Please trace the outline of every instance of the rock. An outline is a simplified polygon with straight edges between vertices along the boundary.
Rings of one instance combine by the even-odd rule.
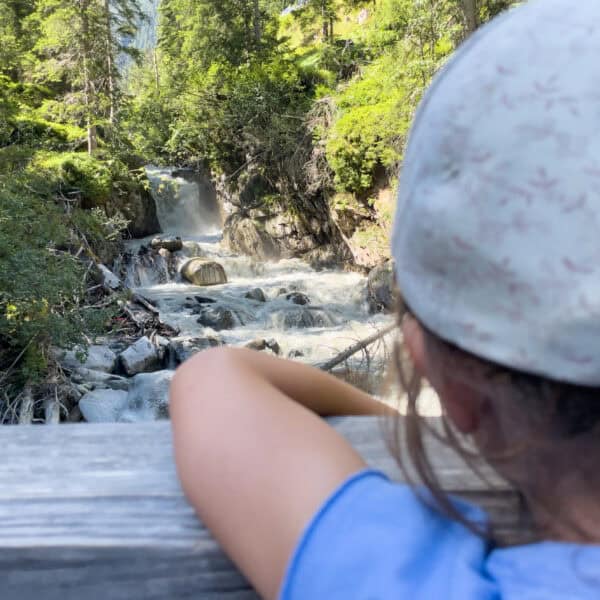
[[[217,262],[201,258],[191,258],[182,266],[181,271],[182,276],[190,282],[195,285],[203,286],[216,285],[227,283],[227,277],[224,268]]]
[[[332,326],[336,324],[332,316],[323,309],[304,307],[296,308],[272,314],[272,318],[275,326],[285,329],[299,328],[326,327]]]
[[[395,284],[393,261],[390,260],[375,268],[370,271],[367,283],[367,295],[370,312],[390,312],[394,311],[396,307]]]
[[[286,300],[298,305],[306,305],[310,304],[310,300],[307,295],[300,292],[293,292],[286,295]]]
[[[93,370],[82,367],[74,371],[71,375],[72,380],[78,383],[85,383],[89,382],[94,383],[96,389],[105,388],[128,391],[129,387],[129,380],[124,377],[106,372]]]
[[[132,238],[143,238],[160,232],[161,229],[157,214],[156,204],[148,190],[140,184],[139,189],[130,190],[120,202],[118,208],[129,221],[127,229]]]
[[[304,352],[303,352],[299,350],[291,350],[288,354],[288,358],[292,359],[294,358],[303,357],[305,356]]]
[[[244,296],[245,298],[253,300],[259,302],[266,302],[266,297],[263,290],[260,288],[255,288],[247,292]]]
[[[325,262],[325,256],[320,249],[327,248],[326,263],[339,265],[353,260],[351,251],[334,221],[327,202],[313,197],[308,198],[304,201],[297,197],[292,200],[281,197],[281,202],[269,206],[264,204],[264,196],[273,196],[273,190],[255,190],[247,195],[246,190],[231,193],[233,206],[238,210],[229,215],[224,225],[223,234],[223,244],[236,254],[245,254],[261,260],[276,260],[282,258],[304,258],[314,261],[311,253],[315,253],[314,262]],[[294,210],[289,209],[294,204]]]
[[[298,286],[295,284],[291,284],[287,287],[280,287],[277,293],[277,296],[286,296],[291,293],[299,291]]]
[[[262,260],[276,260],[280,258],[281,253],[277,243],[271,236],[266,233],[259,223],[244,217],[239,213],[235,213],[227,218],[224,228],[223,237],[224,245],[237,254],[244,254]]]
[[[183,246],[182,238],[178,237],[157,237],[152,240],[150,245],[152,249],[157,250],[166,250],[170,252],[176,252],[182,250]]]
[[[216,302],[217,301],[213,298],[198,295],[193,297],[196,303],[201,304],[211,304]]]
[[[238,323],[235,315],[233,311],[227,308],[219,306],[208,306],[201,309],[200,316],[197,322],[207,327],[210,327],[215,330],[218,331],[226,329],[233,329]]]
[[[79,407],[86,421],[92,423],[107,423],[118,422],[123,411],[127,407],[128,392],[119,390],[103,389],[98,389],[85,394],[81,399],[79,403]]]
[[[173,339],[171,341],[170,352],[176,365],[181,364],[197,353],[204,350],[222,345],[222,341],[215,337],[205,337],[203,338]]]
[[[263,351],[268,349],[272,351],[274,354],[279,355],[280,353],[280,347],[276,340],[274,339],[267,340],[258,338],[246,344],[245,347],[256,351]]]
[[[119,358],[122,368],[128,376],[132,376],[142,372],[153,371],[159,369],[159,357],[157,348],[152,344],[148,338],[145,336],[138,340],[126,350],[120,354]]]
[[[71,410],[68,416],[67,421],[71,423],[78,423],[82,421],[83,421],[83,415],[78,405],[75,405]]]
[[[100,272],[101,284],[113,291],[121,288],[122,284],[121,280],[104,265],[99,263],[97,266]]]
[[[164,362],[168,355],[170,350],[170,339],[160,335],[156,335],[154,338],[154,343],[157,348],[158,358],[160,363]]]
[[[101,371],[107,373],[111,373],[116,366],[117,356],[109,347],[101,345],[91,345],[86,349],[78,347],[73,350],[63,352],[61,357],[61,350],[55,351],[57,358],[62,366],[70,370],[86,369],[94,371]]]
[[[272,338],[266,341],[266,347],[272,351],[275,355],[280,355],[281,351],[280,347],[278,343],[275,339]]]
[[[245,349],[246,348],[257,351],[262,351],[266,349],[267,347],[267,343],[265,339],[256,339],[246,344],[245,345]]]
[[[128,394],[126,410],[120,416],[120,420],[126,422],[153,421],[168,418],[168,408],[169,386],[174,374],[173,370],[164,370],[152,373],[142,373],[135,376],[132,380],[132,384]]]

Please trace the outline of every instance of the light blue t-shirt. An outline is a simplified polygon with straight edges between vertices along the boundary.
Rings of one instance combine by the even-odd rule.
[[[281,600],[569,600],[600,600],[600,547],[557,543],[542,543],[488,551],[485,542],[462,526],[437,514],[422,504],[409,487],[391,482],[379,471],[365,470],[349,478],[323,505],[305,531],[290,562],[280,596]],[[485,518],[481,510],[461,502],[460,507],[469,518]]]

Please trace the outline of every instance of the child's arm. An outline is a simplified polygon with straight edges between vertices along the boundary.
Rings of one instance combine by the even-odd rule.
[[[264,598],[275,598],[283,578],[286,565],[303,529],[325,499],[348,477],[366,466],[363,460],[342,437],[315,414],[353,414],[382,413],[381,405],[367,395],[340,381],[313,368],[244,350],[216,349],[198,355],[180,367],[173,381],[171,391],[171,409],[177,466],[185,492],[201,517],[230,556]]]
[[[268,354],[244,349],[230,349],[225,352],[231,352],[236,365],[249,369],[278,389],[291,399],[321,416],[362,415],[378,415],[396,413],[390,407],[376,400],[372,396],[341,380],[316,368],[297,362],[280,359]]]

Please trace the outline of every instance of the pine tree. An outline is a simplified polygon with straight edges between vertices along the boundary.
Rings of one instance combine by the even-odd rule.
[[[137,0],[50,0],[38,0],[36,10],[30,21],[38,28],[40,36],[33,50],[36,67],[32,75],[33,79],[62,89],[65,102],[78,106],[79,110],[71,111],[78,115],[87,130],[88,153],[92,154],[97,146],[97,126],[102,124],[109,132],[115,123],[120,99],[121,74],[118,68],[119,57],[125,54],[136,56],[137,52],[130,44],[142,16]]]

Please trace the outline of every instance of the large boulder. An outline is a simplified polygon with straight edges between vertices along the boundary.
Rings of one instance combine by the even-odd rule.
[[[336,325],[335,319],[326,311],[320,308],[304,307],[299,306],[295,308],[277,312],[272,315],[273,324],[277,327],[285,330],[299,328],[326,327],[330,327]]]
[[[117,360],[117,356],[109,347],[101,345],[91,345],[86,349],[78,347],[73,350],[61,352],[60,350],[56,352],[58,360],[62,366],[70,370],[86,369],[93,371],[100,371],[106,373],[110,373],[114,370]]]
[[[128,401],[128,392],[122,390],[102,389],[97,389],[84,395],[79,402],[79,408],[86,421],[92,423],[103,423],[118,422],[122,413],[126,408]]]
[[[160,365],[159,355],[159,351],[151,342],[148,337],[144,336],[138,340],[118,356],[123,369],[128,376],[132,376],[144,372],[154,371],[158,369]]]
[[[208,336],[209,337],[197,338],[180,338],[182,339],[173,338],[170,343],[170,353],[175,364],[178,365],[184,362],[197,353],[210,348],[222,345],[222,341],[216,337]]]
[[[209,305],[201,309],[197,322],[206,327],[210,327],[217,331],[229,329],[233,329],[238,324],[235,313],[231,309],[220,306]]]
[[[119,289],[122,287],[122,283],[120,279],[111,271],[103,264],[98,264],[97,266],[99,274],[99,280],[102,285],[106,288],[114,291]]]
[[[127,404],[126,408],[119,417],[120,421],[126,422],[153,421],[168,418],[168,409],[169,387],[175,371],[164,370],[152,373],[140,373],[133,378],[127,399]]]
[[[264,291],[260,288],[255,288],[245,293],[244,297],[248,299],[263,303],[266,302],[266,297]]]
[[[275,187],[260,174],[250,168],[246,173],[233,181],[220,181],[219,192],[223,204],[232,207],[223,228],[223,244],[237,254],[245,254],[260,260],[276,260],[282,258],[301,258],[313,264],[321,266],[338,265],[352,262],[353,258],[350,249],[332,216],[327,200],[321,194],[296,193],[292,196]]]
[[[155,202],[150,193],[144,186],[140,185],[131,187],[125,201],[119,201],[118,206],[119,209],[129,221],[127,229],[130,235],[135,238],[141,238],[161,232],[161,228],[158,218]]]
[[[368,276],[367,287],[367,295],[370,312],[392,312],[396,307],[395,280],[393,261],[390,260],[371,270]]]
[[[286,300],[294,304],[298,305],[302,305],[302,306],[310,304],[310,300],[307,295],[300,292],[291,292],[286,295]]]
[[[274,238],[266,232],[260,221],[256,221],[250,218],[244,216],[239,213],[235,213],[227,219],[224,227],[223,238],[224,244],[232,251],[238,254],[244,254],[262,260],[278,260],[281,256],[281,249]]]
[[[181,269],[181,273],[183,277],[194,285],[203,286],[217,285],[227,283],[227,277],[224,268],[217,262],[198,257],[189,260],[184,263]]]

